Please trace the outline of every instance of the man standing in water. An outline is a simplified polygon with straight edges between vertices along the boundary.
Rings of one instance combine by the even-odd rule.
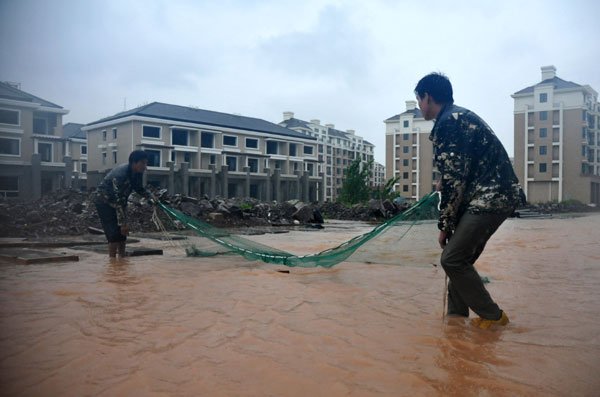
[[[493,325],[505,325],[509,323],[508,317],[492,299],[473,265],[482,252],[488,240],[503,222],[522,201],[524,197],[506,151],[491,129],[479,116],[467,109],[454,105],[452,86],[448,78],[440,73],[432,73],[422,78],[414,89],[419,106],[425,120],[436,120],[429,138],[433,143],[436,166],[442,176],[437,188],[441,192],[440,213],[438,227],[440,231],[438,242],[443,249],[441,257],[441,264],[450,280],[448,288],[448,314],[468,317],[470,308],[481,317],[471,320],[476,327],[486,329]]]
[[[126,240],[129,233],[126,217],[126,210],[129,196],[133,189],[139,194],[147,198],[151,198],[151,194],[143,187],[142,178],[143,174],[147,167],[148,155],[144,151],[136,150],[130,154],[128,163],[117,166],[108,173],[99,186],[97,192],[95,199],[95,203],[101,223],[108,241],[109,253],[109,258],[115,258],[118,250],[119,257],[125,257]]]

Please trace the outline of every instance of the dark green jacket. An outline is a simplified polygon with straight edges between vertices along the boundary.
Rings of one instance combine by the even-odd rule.
[[[436,166],[442,175],[440,214],[438,228],[444,231],[454,231],[462,214],[467,213],[503,213],[510,212],[523,202],[524,197],[511,163],[503,146],[489,126],[478,116],[467,109],[453,105],[446,105],[439,113],[429,138],[433,143]]]
[[[117,220],[119,225],[126,225],[126,209],[129,195],[135,190],[139,194],[149,199],[150,194],[143,186],[141,173],[132,175],[131,167],[128,163],[117,166],[108,173],[98,187],[95,200],[98,203],[107,205],[115,209],[117,214]]]

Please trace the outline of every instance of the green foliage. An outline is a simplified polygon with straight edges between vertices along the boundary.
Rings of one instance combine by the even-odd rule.
[[[385,200],[389,199],[391,200],[395,199],[399,194],[393,190],[393,186],[402,178],[398,175],[397,177],[391,178],[387,181],[384,187],[375,191],[374,198],[381,200]]]
[[[366,201],[369,199],[370,189],[368,182],[371,171],[372,160],[368,162],[361,168],[361,158],[356,158],[348,168],[344,178],[338,201],[344,204],[352,205],[357,203]]]
[[[240,207],[243,210],[249,210],[253,208],[254,206],[254,205],[247,203],[242,203]]]

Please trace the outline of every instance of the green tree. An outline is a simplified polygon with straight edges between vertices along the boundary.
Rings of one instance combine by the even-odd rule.
[[[370,193],[370,188],[368,184],[369,177],[371,173],[371,166],[374,160],[371,160],[364,165],[361,170],[361,158],[356,158],[348,168],[345,176],[343,182],[338,199],[341,203],[353,205],[354,204],[368,200]]]
[[[400,176],[390,178],[382,189],[378,189],[376,192],[375,197],[376,198],[380,200],[393,199],[397,197],[398,193],[393,190],[393,186],[400,180]]]

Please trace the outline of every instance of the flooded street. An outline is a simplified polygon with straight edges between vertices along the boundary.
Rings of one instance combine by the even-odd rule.
[[[370,263],[366,253],[328,269],[304,269],[250,262],[238,257],[187,258],[183,251],[156,240],[142,239],[141,245],[166,248],[163,256],[135,257],[119,263],[110,263],[104,255],[82,250],[58,250],[80,255],[80,262],[34,265],[0,264],[0,395],[50,395],[73,396],[98,395],[249,395],[253,396],[424,395],[499,396],[598,395],[600,383],[600,215],[546,219],[509,219],[490,241],[477,265],[480,274],[492,280],[487,286],[495,299],[512,320],[506,328],[490,331],[478,330],[462,319],[442,320],[443,270],[430,264],[439,261],[440,250],[433,245],[426,249],[410,244],[387,244],[387,258],[396,256],[403,266]],[[325,230],[251,236],[253,240],[295,253],[317,252],[370,229],[369,225],[339,222]],[[428,238],[435,244],[438,234],[432,229]]]

